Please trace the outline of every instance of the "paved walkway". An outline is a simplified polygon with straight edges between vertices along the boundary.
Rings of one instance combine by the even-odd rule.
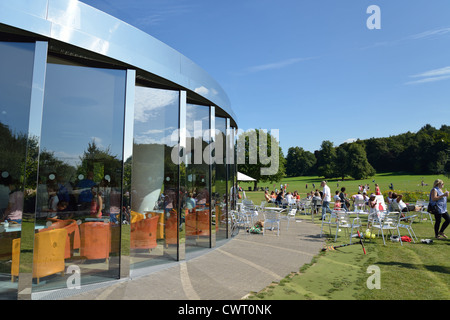
[[[320,236],[320,226],[315,225],[308,221],[302,220],[300,215],[296,221],[291,221],[287,231],[287,221],[282,221],[279,237],[275,231],[266,231],[266,235],[258,234],[248,234],[242,230],[236,237],[200,256],[181,262],[177,262],[146,275],[113,282],[105,286],[78,294],[59,298],[67,300],[238,300],[244,298],[251,292],[258,292],[272,283],[279,281],[292,272],[298,272],[301,266],[312,261],[313,256],[317,255],[325,243]],[[56,299],[50,295],[40,299]]]

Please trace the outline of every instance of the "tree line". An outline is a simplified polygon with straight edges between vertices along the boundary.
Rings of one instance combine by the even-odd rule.
[[[288,177],[311,175],[315,175],[327,178],[342,178],[351,177],[357,180],[372,177],[375,173],[388,172],[406,172],[414,174],[443,174],[450,175],[450,126],[442,125],[439,130],[428,124],[415,133],[410,132],[383,138],[373,138],[346,143],[336,146],[330,141],[326,140],[322,142],[320,149],[313,153],[297,146],[289,148],[285,160],[285,172]]]

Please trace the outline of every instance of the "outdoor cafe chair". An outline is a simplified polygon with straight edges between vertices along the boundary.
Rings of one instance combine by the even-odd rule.
[[[306,215],[308,214],[308,210],[310,214],[311,212],[311,200],[309,199],[301,199],[298,205],[299,206],[300,214],[302,211]]]
[[[263,235],[265,235],[265,230],[271,226],[271,230],[273,230],[274,225],[276,226],[277,230],[277,236],[279,236],[280,224],[280,213],[276,212],[264,212],[264,220]]]
[[[359,217],[351,218],[349,212],[348,212],[344,210],[335,210],[337,222],[337,225],[335,237],[335,242],[337,241],[337,237],[339,230],[344,229],[346,233],[347,237],[348,235],[348,230],[350,230],[350,243],[352,243],[352,239],[353,237],[354,231],[360,231],[360,230],[362,226],[361,220]]]
[[[292,218],[295,222],[295,214],[296,216],[297,209],[290,209],[286,216],[287,224],[287,231],[289,227],[289,223]]]
[[[401,212],[399,218],[398,225],[399,228],[406,228],[413,242],[415,242],[415,238],[417,241],[418,239],[413,229],[412,224],[414,220],[417,216],[416,214],[411,215],[409,210],[405,211],[407,212],[402,212],[401,211],[399,207],[397,202],[393,202],[392,205],[393,210],[396,211]]]
[[[266,204],[266,202],[264,199],[261,203],[261,205],[257,208],[259,211],[263,211]]]
[[[334,225],[337,227],[338,225],[337,215],[336,211],[338,210],[332,210],[332,213],[325,212],[325,213],[322,217],[321,230],[320,237],[322,237],[325,224],[329,226],[329,232],[331,236],[331,226]]]
[[[365,213],[366,207],[366,203],[364,199],[362,199],[356,198],[354,202],[354,209],[355,213],[359,214],[361,213]]]
[[[37,283],[39,284],[39,279],[57,273],[64,274],[65,266],[65,257],[67,234],[67,230],[63,228],[57,228],[59,229],[48,230],[44,232],[35,233],[34,238],[33,263],[32,277],[37,279]],[[13,283],[15,278],[19,276],[20,243],[22,239],[18,238],[13,240],[12,246],[11,279]]]
[[[415,243],[415,240],[419,241],[416,235],[412,226],[413,223],[415,218],[417,217],[417,215],[413,215],[411,216],[407,216],[399,219],[398,227],[401,228],[405,228],[408,232],[410,236],[414,243]]]
[[[422,221],[424,215],[428,216],[428,218],[433,226],[433,224],[434,224],[431,213],[427,211],[427,210],[429,203],[428,201],[422,200],[417,200],[416,205],[417,206],[421,207],[421,210],[418,212],[421,214],[421,218],[420,221]]]
[[[393,231],[397,231],[400,243],[403,245],[401,239],[398,223],[400,218],[400,212],[394,211],[389,212],[380,212],[375,215],[372,223],[370,233],[374,228],[378,230],[378,236],[381,233],[383,240],[384,245],[386,245],[385,236],[386,232],[392,235]]]
[[[237,222],[239,227],[241,227],[245,229],[247,229],[251,228],[251,220],[250,215],[246,212],[241,211],[239,212],[238,213],[238,218]]]

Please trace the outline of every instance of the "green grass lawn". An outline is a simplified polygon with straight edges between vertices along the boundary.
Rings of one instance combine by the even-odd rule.
[[[257,293],[253,293],[249,298],[253,300],[391,300],[450,300],[450,239],[440,240],[434,240],[434,229],[429,220],[413,222],[413,227],[420,241],[402,244],[388,240],[384,247],[381,237],[364,241],[367,254],[363,254],[360,244],[339,248],[333,251],[319,252],[310,265],[299,266],[299,271]],[[396,190],[407,191],[422,191],[421,182],[422,176],[384,174],[373,177],[383,190],[392,182]],[[305,184],[315,182],[317,187],[322,179],[315,177],[286,178],[281,183],[289,183],[288,191],[305,190]],[[367,280],[373,274],[367,272],[370,265],[379,268],[380,273],[380,289],[368,289]],[[371,179],[359,181],[348,181],[340,182],[340,186],[345,186],[350,194],[356,193],[359,184],[369,183],[372,190],[374,184]],[[332,229],[333,236],[326,235],[327,245],[336,245],[348,243],[348,239],[343,231],[339,232],[336,244],[334,240],[335,229]],[[428,184],[423,191],[431,189],[431,185],[436,178],[440,178],[446,182],[446,178],[442,176],[423,176],[424,182]],[[263,198],[263,192],[246,192],[247,197],[259,204]],[[433,244],[421,244],[420,239],[433,239]],[[301,219],[312,223],[310,216],[301,215]],[[407,230],[401,229],[402,235],[407,235]],[[332,186],[337,181],[329,181],[329,185]],[[315,223],[320,225],[321,220],[315,219]],[[450,236],[450,226],[446,231]]]
[[[362,247],[358,244],[318,253],[310,265],[300,266],[298,273],[287,275],[286,278],[249,297],[252,300],[399,300],[450,300],[450,239],[442,240],[436,240],[431,244],[423,244],[419,240],[433,238],[433,228],[429,221],[423,220],[412,225],[419,239],[417,243],[399,243],[388,240],[384,246],[381,237],[364,241],[367,255],[363,253]],[[380,289],[369,289],[366,282],[373,273],[367,273],[369,266],[375,266],[379,268],[380,274]],[[326,235],[327,245],[331,246],[348,243],[348,238],[344,236],[344,232],[340,231],[336,244],[334,240],[334,229],[332,228],[333,236]],[[310,221],[310,216],[301,215],[301,220]],[[315,223],[320,224],[319,220],[315,218]],[[404,236],[407,230],[401,230]]]

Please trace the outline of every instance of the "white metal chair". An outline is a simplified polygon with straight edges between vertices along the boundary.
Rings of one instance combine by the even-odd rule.
[[[412,227],[413,222],[417,215],[413,215],[411,216],[407,216],[399,219],[398,227],[407,229],[408,232],[410,236],[414,243],[415,243],[415,240],[419,241]]]
[[[280,224],[280,213],[276,212],[264,212],[264,220],[263,235],[265,234],[265,230],[269,227],[269,224],[271,227],[271,229],[272,231],[275,224],[277,228],[277,236],[279,236]]]
[[[346,233],[346,236],[348,236],[348,230],[350,230],[350,243],[352,243],[353,233],[354,235],[354,230],[359,232],[362,226],[361,219],[358,217],[351,219],[349,213],[344,210],[335,210],[337,222],[337,225],[335,237],[335,242],[337,241],[337,237],[338,233],[341,229],[344,229]]]
[[[323,233],[324,226],[327,225],[329,226],[329,232],[331,236],[331,226],[333,225],[338,226],[339,223],[338,222],[337,217],[336,210],[332,210],[332,213],[325,212],[325,213],[322,217],[321,230],[320,237],[322,237]]]
[[[422,200],[417,200],[416,205],[417,206],[421,207],[421,209],[419,212],[421,215],[420,221],[422,221],[425,214],[427,216],[430,221],[432,225],[434,224],[431,213],[427,211],[429,203],[428,201]]]
[[[354,204],[354,209],[355,213],[360,214],[360,213],[364,213],[366,210],[366,204],[364,199],[356,198]]]
[[[243,227],[241,228],[247,229],[251,228],[252,225],[251,220],[251,216],[246,212],[245,212],[241,211],[243,212],[238,212],[238,217],[237,222],[239,227]]]
[[[335,212],[336,216],[336,224],[335,243],[337,240],[338,233],[341,229],[341,228],[345,230],[345,231],[347,235],[348,229],[352,228],[351,227],[351,224],[349,215],[344,211],[346,210],[332,210]]]
[[[289,227],[289,223],[292,218],[295,222],[295,218],[297,210],[298,209],[290,209],[286,216],[287,222],[287,230]]]
[[[307,215],[309,210],[309,213],[311,213],[311,200],[309,199],[301,199],[298,205],[299,205],[300,214],[303,211],[305,215]]]
[[[400,218],[400,212],[393,211],[387,213],[383,212],[379,212],[374,218],[373,222],[371,226],[371,234],[373,229],[373,228],[378,229],[378,236],[380,232],[382,236],[384,245],[386,245],[385,238],[385,232],[393,233],[391,232],[396,230],[400,241],[401,245],[403,245],[401,239],[398,223]]]

